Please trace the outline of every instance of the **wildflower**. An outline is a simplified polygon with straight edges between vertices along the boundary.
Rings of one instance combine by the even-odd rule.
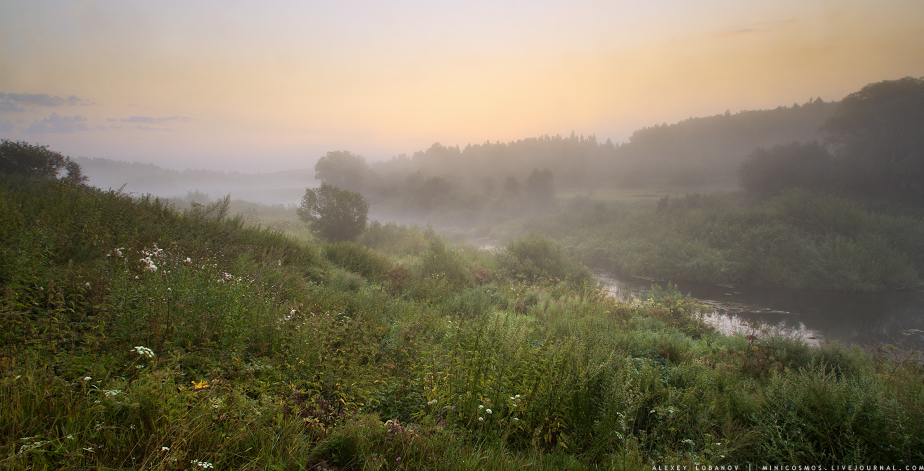
[[[162,255],[163,250],[157,247],[157,246],[156,242],[151,248],[143,250],[142,253],[148,256],[149,257],[158,257]]]
[[[484,411],[488,414],[492,414],[492,410],[491,409],[487,409]]]
[[[103,390],[104,393],[106,397],[112,397],[116,396],[122,392],[121,390]]]
[[[401,457],[400,456],[396,458],[396,461],[399,462],[401,461]]]
[[[162,446],[161,451],[170,451],[170,448],[166,446]]]
[[[434,399],[430,401],[426,404],[431,406],[436,404],[438,400]]]
[[[87,283],[86,281],[85,286],[88,290],[91,289],[91,285],[88,281]]]
[[[484,422],[484,417],[480,417],[477,419],[481,422]]]
[[[138,260],[142,263],[146,265],[145,266],[144,269],[148,271],[155,272],[156,272],[158,268],[153,262],[150,257],[150,256]]]
[[[92,380],[92,377],[88,376],[84,376],[86,377],[82,378],[83,381],[88,381]]]
[[[479,405],[478,408],[480,410],[484,408],[484,405]]]
[[[146,347],[142,346],[137,346],[132,349],[138,354],[150,358],[154,358],[155,356],[154,352],[150,349]]]
[[[198,466],[204,469],[213,468],[213,467],[212,463],[193,459],[190,463],[196,466]]]

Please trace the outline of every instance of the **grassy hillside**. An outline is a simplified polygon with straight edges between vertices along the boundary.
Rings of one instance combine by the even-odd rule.
[[[775,336],[728,337],[714,332],[696,317],[697,302],[666,289],[632,303],[618,303],[588,282],[587,271],[566,259],[557,244],[536,235],[517,240],[499,255],[449,245],[427,230],[377,224],[362,237],[366,246],[350,243],[327,245],[300,242],[223,215],[221,203],[181,214],[155,199],[137,198],[63,182],[2,178],[0,200],[0,463],[7,469],[524,469],[650,469],[650,465],[775,463],[908,464],[924,462],[924,374],[916,357],[890,350],[877,356],[831,346],[815,349]]]

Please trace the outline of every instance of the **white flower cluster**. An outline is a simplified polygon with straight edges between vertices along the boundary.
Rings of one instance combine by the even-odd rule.
[[[517,395],[509,397],[510,406],[512,410],[511,414],[515,413],[517,408],[521,405],[521,397],[518,393]],[[511,417],[513,422],[519,422],[519,418],[515,417]]]
[[[149,257],[160,257],[163,253],[163,249],[158,248],[156,243],[154,243],[151,248],[146,249],[142,251],[143,254]]]
[[[488,408],[486,410],[484,405],[479,405],[478,407],[479,411],[479,415],[482,410],[484,410],[484,413],[489,415],[493,413],[492,409]],[[483,421],[485,420],[483,416],[479,416],[478,420],[481,422],[485,422]]]
[[[137,346],[132,349],[138,354],[150,358],[154,358],[155,356],[154,352],[150,349],[147,347],[141,346]]]
[[[204,469],[208,469],[213,468],[213,464],[209,462],[202,461],[193,459],[190,463],[196,466],[200,467]]]
[[[118,258],[123,258],[122,250],[124,250],[124,247],[117,247],[119,248],[114,248],[113,251],[108,254],[107,253],[107,257],[115,256]]]
[[[150,248],[146,249],[142,251],[142,254],[146,256],[138,261],[145,265],[144,269],[152,272],[156,272],[158,268],[151,258],[161,257],[163,253],[163,249],[158,248],[156,243]]]

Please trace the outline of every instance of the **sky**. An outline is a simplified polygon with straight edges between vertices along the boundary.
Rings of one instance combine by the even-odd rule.
[[[924,0],[674,0],[388,1],[82,0],[0,0],[0,137],[44,145],[69,156],[99,157],[168,167],[261,172],[310,167],[329,150],[349,150],[373,162],[425,149],[436,142],[449,146],[515,140],[546,135],[595,135],[599,141],[625,142],[637,128],[694,117],[804,103],[811,99],[838,100],[870,83],[924,74]]]

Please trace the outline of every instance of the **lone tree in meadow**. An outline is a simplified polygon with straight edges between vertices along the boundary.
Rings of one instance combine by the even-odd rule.
[[[343,189],[324,183],[319,188],[315,189],[308,188],[297,211],[299,218],[307,224],[313,232],[322,238],[331,242],[352,240],[363,232],[366,227],[369,203],[360,193]]]

